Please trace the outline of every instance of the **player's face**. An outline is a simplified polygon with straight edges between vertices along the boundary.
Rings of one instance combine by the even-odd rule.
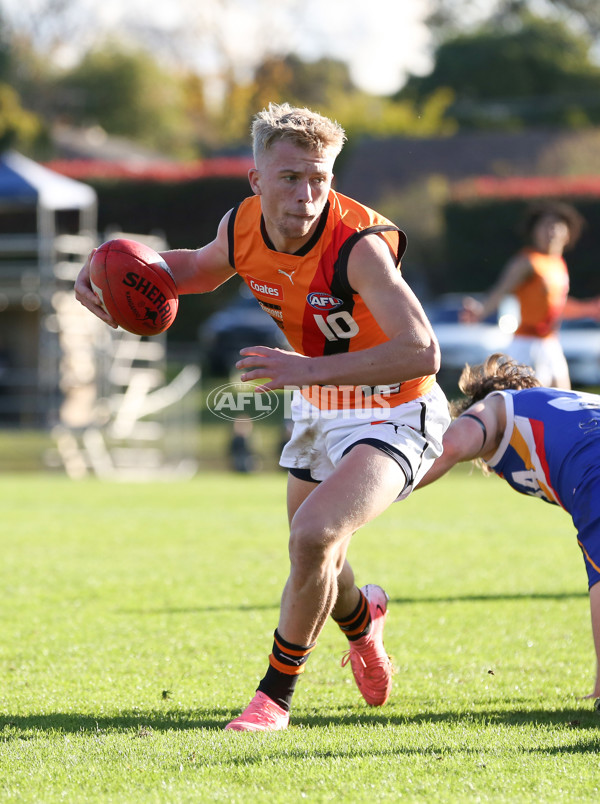
[[[570,233],[568,224],[562,219],[553,215],[543,215],[537,222],[533,230],[533,241],[536,248],[545,253],[552,254],[561,254],[569,241]]]
[[[250,171],[249,178],[253,191],[261,197],[262,212],[268,234],[277,250],[291,253],[297,251],[309,240],[315,230],[326,202],[333,177],[333,164],[336,157],[330,153],[319,153],[305,149],[282,140],[277,142],[265,153],[261,155],[256,168]]]

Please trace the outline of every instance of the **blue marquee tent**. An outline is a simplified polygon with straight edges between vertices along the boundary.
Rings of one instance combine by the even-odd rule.
[[[0,421],[4,414],[8,421],[38,421],[40,416],[46,417],[56,402],[62,350],[61,333],[57,330],[58,312],[57,304],[65,291],[72,295],[73,280],[91,248],[97,244],[97,195],[91,187],[50,170],[14,150],[0,154],[0,345],[7,357],[3,382],[4,394],[0,393]]]
[[[6,151],[0,157],[0,206],[19,206],[38,205],[43,209],[56,211],[68,209],[95,210],[97,201],[96,193],[90,186],[56,173],[15,151]]]

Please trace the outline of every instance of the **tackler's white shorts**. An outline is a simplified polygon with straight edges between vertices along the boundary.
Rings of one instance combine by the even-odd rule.
[[[370,410],[321,410],[308,402],[298,391],[294,392],[291,408],[293,427],[291,438],[282,451],[280,465],[299,478],[315,482],[326,480],[346,453],[359,444],[368,444],[388,455],[400,465],[407,479],[397,500],[406,498],[442,452],[442,438],[450,422],[447,399],[437,383],[428,393],[414,400],[384,410],[377,408]]]

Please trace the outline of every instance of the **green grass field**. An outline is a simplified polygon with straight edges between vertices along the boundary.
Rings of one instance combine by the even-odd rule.
[[[263,735],[223,732],[223,725],[246,705],[266,667],[287,564],[284,473],[243,476],[203,473],[188,483],[158,484],[74,483],[58,475],[2,474],[2,628],[0,632],[0,800],[26,802],[372,802],[540,802],[599,801],[600,714],[582,696],[592,689],[594,666],[585,573],[569,517],[558,509],[515,494],[500,481],[461,469],[398,505],[355,536],[350,555],[359,583],[380,582],[391,596],[385,643],[398,668],[392,698],[381,710],[366,707],[353,684],[349,667],[339,667],[345,643],[333,623],[328,623],[298,687],[289,731]]]

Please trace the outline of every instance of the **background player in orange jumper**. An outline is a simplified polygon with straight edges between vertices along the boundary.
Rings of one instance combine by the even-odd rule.
[[[528,245],[511,258],[482,303],[470,297],[465,298],[462,319],[465,323],[480,322],[496,309],[506,295],[514,293],[520,305],[521,321],[511,344],[506,350],[518,362],[533,367],[537,377],[543,385],[570,388],[568,366],[557,334],[562,320],[587,317],[600,319],[600,299],[579,300],[569,296],[569,276],[567,266],[562,256],[565,249],[574,245],[581,231],[583,219],[573,207],[565,203],[548,201],[531,207],[527,210],[524,225]]]
[[[237,364],[244,381],[261,380],[265,389],[299,388],[293,404],[294,430],[282,456],[282,465],[289,469],[288,494],[290,573],[282,594],[280,616],[266,674],[250,704],[227,728],[243,731],[286,729],[293,690],[328,616],[332,615],[349,640],[349,657],[356,682],[367,703],[381,706],[390,695],[392,668],[381,639],[388,601],[384,590],[372,584],[359,589],[345,555],[352,535],[396,500],[408,495],[440,452],[443,433],[449,422],[447,402],[435,380],[440,363],[439,345],[424,311],[398,270],[406,238],[391,221],[331,189],[334,162],[346,138],[340,125],[309,110],[272,104],[256,116],[252,125],[255,165],[248,173],[253,194],[224,216],[214,240],[196,251],[174,250],[163,254],[175,277],[180,294],[212,291],[237,272],[269,314],[281,325],[295,352],[248,345]],[[110,325],[115,323],[101,308],[89,285],[89,259],[74,287],[79,301]]]

